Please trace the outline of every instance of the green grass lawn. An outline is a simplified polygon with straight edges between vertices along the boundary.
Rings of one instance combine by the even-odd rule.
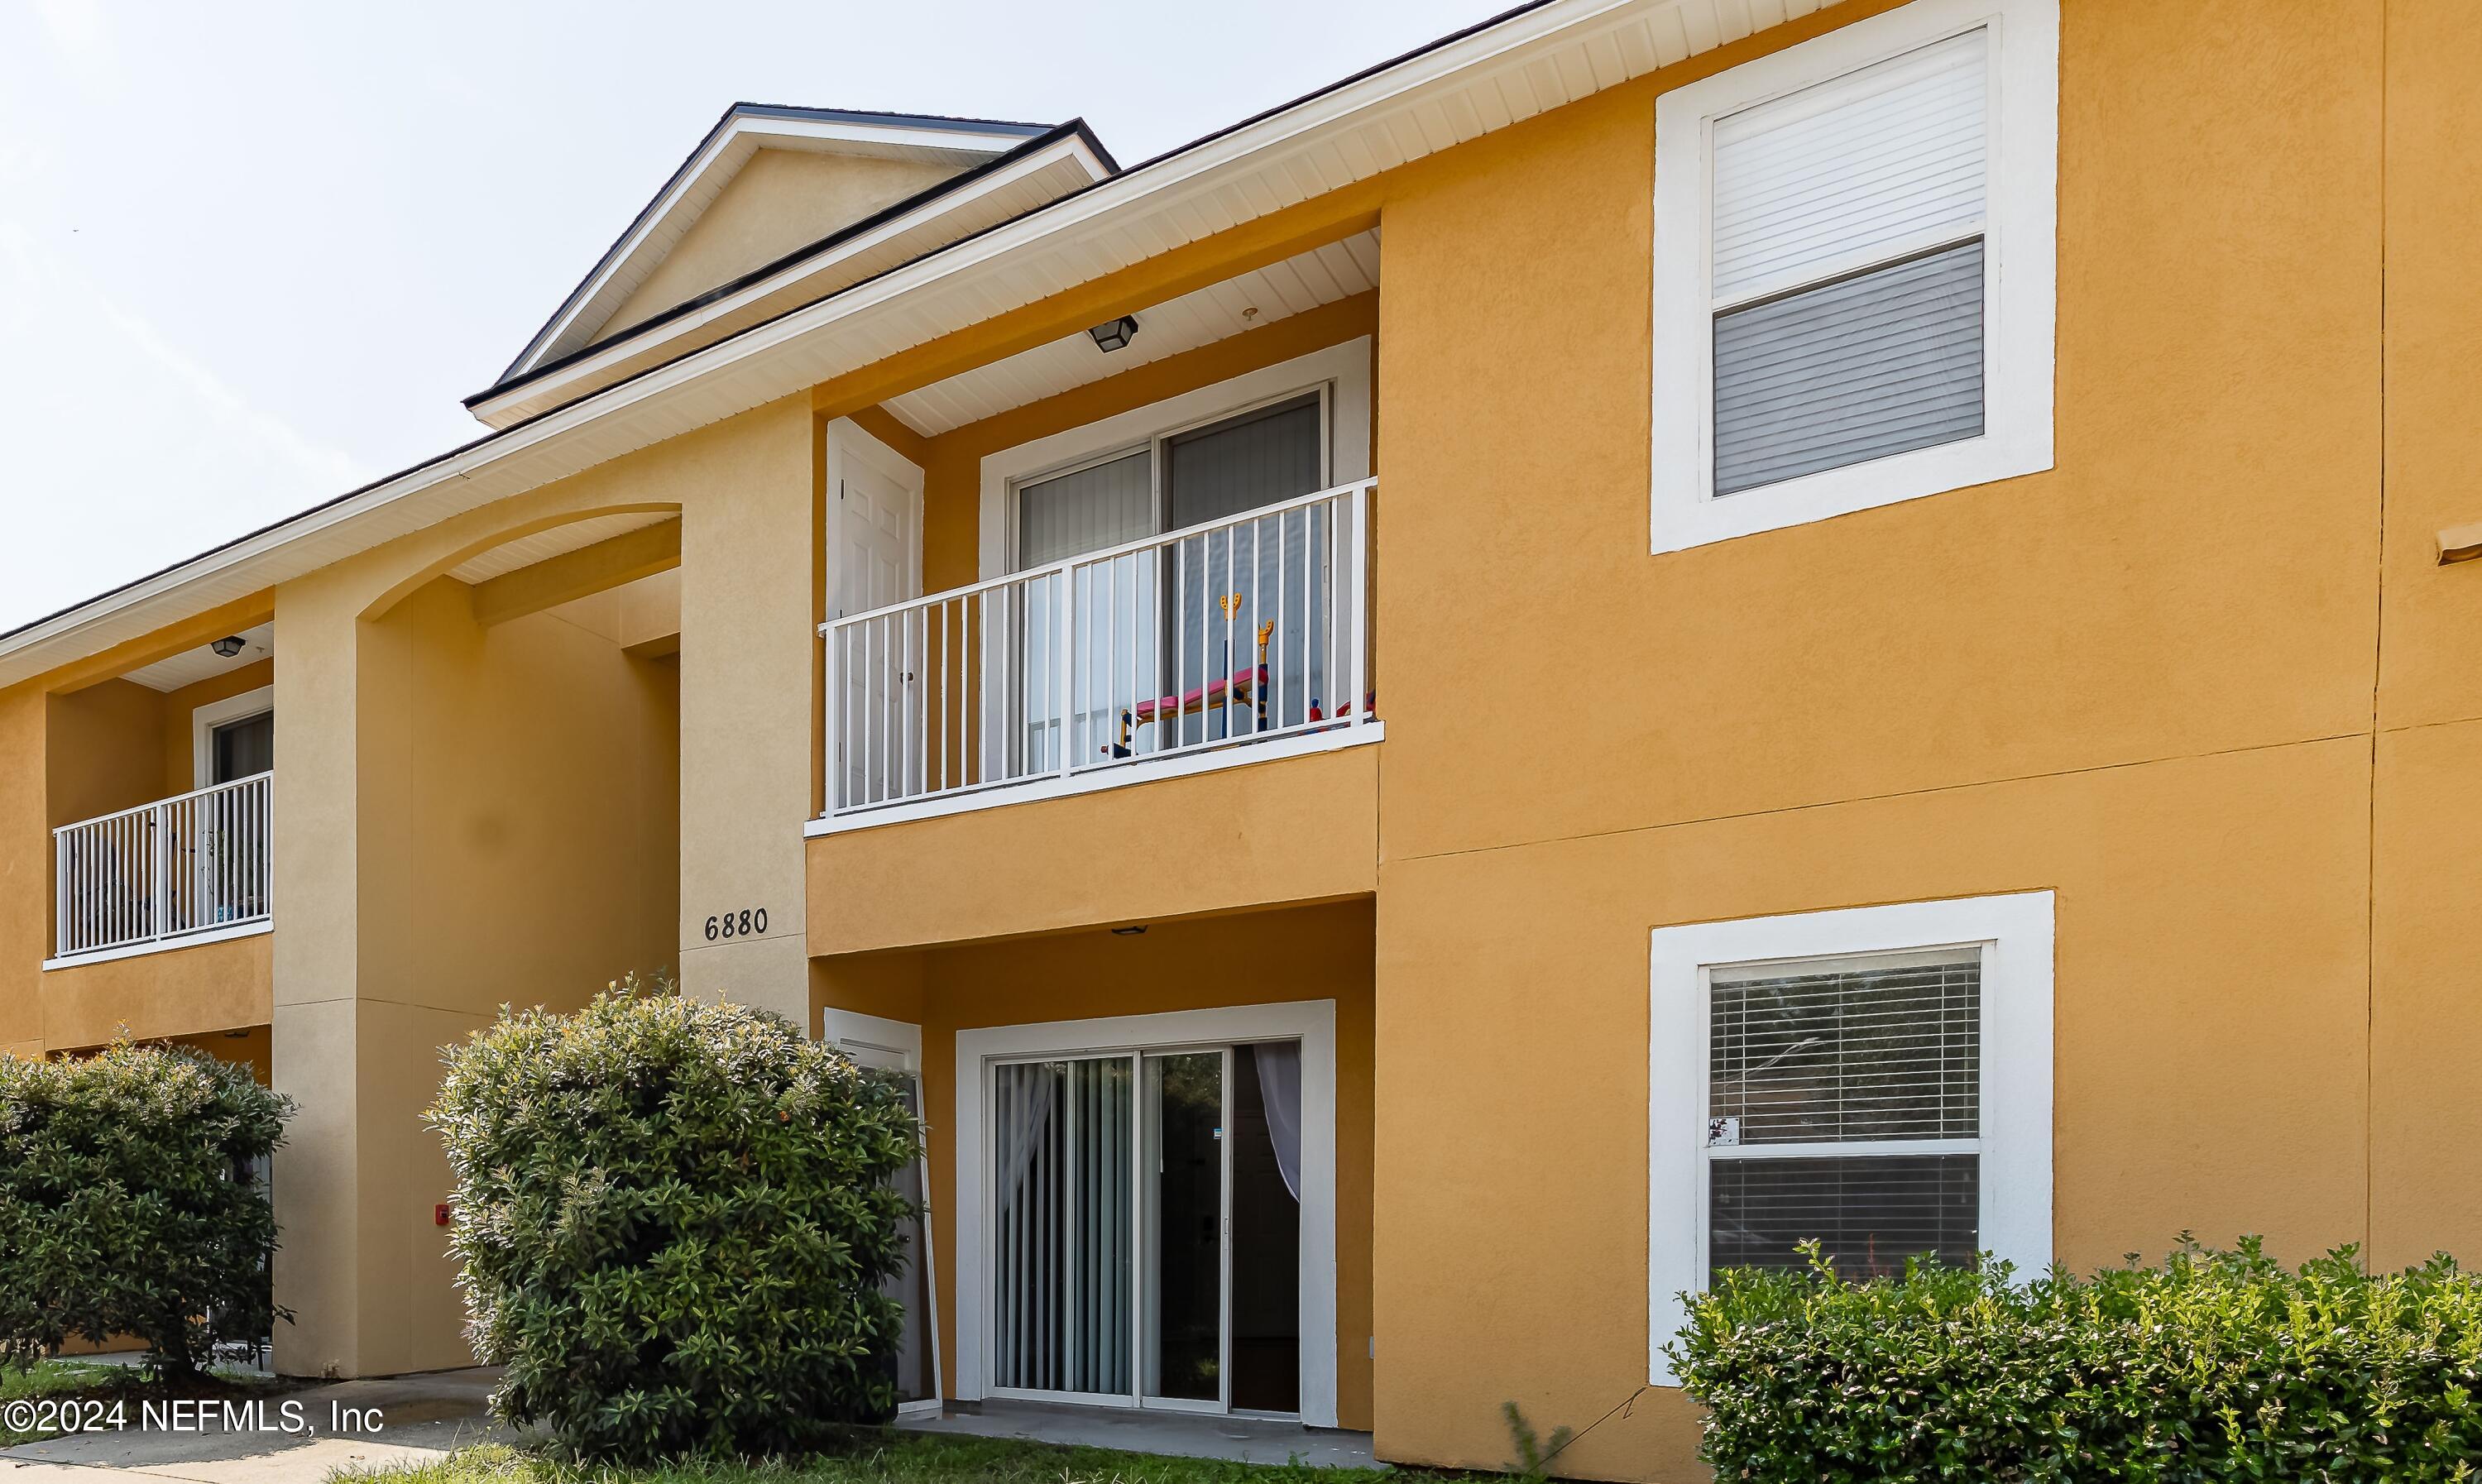
[[[46,1360],[25,1371],[0,1365],[0,1402],[19,1399],[83,1395],[113,1385],[129,1373],[125,1366],[70,1360]],[[0,1424],[0,1446],[12,1445],[47,1435],[42,1433],[14,1433]]]
[[[49,1359],[22,1371],[11,1366],[0,1366],[0,1404],[19,1399],[65,1398],[126,1400],[134,1407],[145,1398],[172,1394],[163,1384],[150,1382],[138,1366],[69,1359]],[[294,1389],[297,1383],[271,1379],[245,1372],[213,1372],[174,1389],[181,1396],[271,1395]],[[56,1436],[56,1429],[15,1432],[0,1422],[0,1448]]]
[[[1385,1476],[1401,1483],[1408,1475],[1392,1471],[1254,1465],[943,1434],[859,1431],[848,1447],[783,1465],[716,1465],[696,1463],[630,1470],[567,1467],[523,1450],[496,1445],[469,1448],[423,1466],[336,1472],[330,1484],[1371,1484]],[[1507,1484],[1501,1477],[1425,1472],[1425,1484],[1487,1477]]]

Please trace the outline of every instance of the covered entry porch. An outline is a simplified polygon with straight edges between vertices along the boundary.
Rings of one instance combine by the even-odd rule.
[[[1303,1428],[1368,1427],[1372,909],[1366,900],[813,962],[817,1030],[867,1062],[903,1069],[919,1089],[928,1130],[926,1255],[898,1294],[930,1322],[911,1327],[903,1388],[914,1416],[972,1409],[1014,1427],[1055,1415],[1255,1419],[1302,1444]]]

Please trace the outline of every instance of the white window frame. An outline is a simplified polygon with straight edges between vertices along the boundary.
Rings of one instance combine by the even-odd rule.
[[[1117,1054],[1288,1040],[1300,1043],[1302,1063],[1299,1420],[1307,1427],[1337,1425],[1337,1076],[1334,1000],[1321,999],[977,1028],[956,1032],[955,1201],[960,1244],[956,1286],[956,1400],[980,1401],[994,1391],[987,1379],[993,1319],[985,1287],[993,1251],[995,1215],[987,1197],[987,1149],[992,1143],[987,1096],[990,1068],[994,1062],[1057,1055]]]
[[[1678,1384],[1663,1350],[1688,1319],[1680,1295],[1707,1286],[1708,1158],[1704,1136],[1709,1101],[1709,971],[1717,967],[1971,947],[1981,949],[1979,1246],[2036,1277],[2052,1260],[2053,965],[2054,899],[2045,890],[1692,924],[1653,929],[1650,947],[1649,1182],[1650,1379],[1658,1386]],[[1887,1153],[1903,1145],[1856,1146]]]
[[[1915,0],[1898,8],[1664,93],[1656,99],[1652,367],[1651,551],[1659,554],[1809,522],[2053,467],[2059,13],[2057,0]],[[1990,41],[1984,278],[1985,431],[1978,437],[1788,479],[1720,497],[1713,495],[1713,296],[1711,292],[1711,134],[1716,119],[1958,35],[1987,27]]]
[[[1362,336],[1123,412],[990,454],[980,461],[979,576],[990,580],[1015,570],[1017,488],[1150,447],[1177,434],[1316,390],[1323,393],[1325,488],[1367,479],[1370,470],[1371,339]],[[1153,472],[1158,526],[1162,509],[1160,452]]]
[[[201,789],[210,786],[213,759],[213,734],[219,728],[274,712],[277,688],[272,684],[246,691],[223,700],[201,704],[192,711],[194,754],[193,788]]]

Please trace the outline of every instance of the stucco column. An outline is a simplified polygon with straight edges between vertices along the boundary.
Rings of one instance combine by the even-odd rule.
[[[803,825],[809,811],[815,561],[812,430],[806,400],[796,397],[746,415],[751,426],[695,495],[684,499],[681,650],[680,973],[684,993],[774,1010],[806,1026],[808,999],[805,941]],[[753,927],[764,911],[764,932],[741,933],[744,912]],[[717,938],[705,937],[709,916],[720,919]],[[720,926],[726,912],[734,915],[730,937]]]
[[[274,1364],[279,1371],[297,1374],[356,1373],[359,1359],[356,1238],[361,1164],[356,1146],[357,1005],[356,660],[352,608],[341,584],[315,574],[278,590],[281,650],[275,668],[282,754],[274,787],[273,881],[278,924],[273,938],[272,1083],[298,1102],[298,1111],[273,1165],[272,1185],[280,1244],[273,1264],[277,1302],[295,1311],[295,1321],[274,1327]]]

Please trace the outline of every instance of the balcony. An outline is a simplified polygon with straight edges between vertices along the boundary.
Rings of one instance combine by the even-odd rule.
[[[828,810],[813,834],[1034,800],[1375,740],[1367,574],[1376,481],[1360,481],[822,624],[827,665]]]
[[[271,919],[270,859],[273,773],[263,772],[214,786],[55,829],[55,955],[44,967],[62,967],[265,932]]]

